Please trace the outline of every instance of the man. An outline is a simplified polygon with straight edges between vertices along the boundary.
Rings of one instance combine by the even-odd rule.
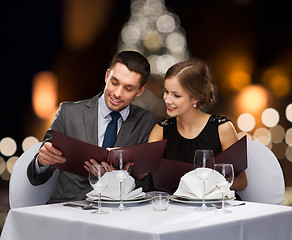
[[[117,134],[117,138],[113,147],[120,147],[138,144],[147,142],[149,134],[155,123],[155,115],[151,112],[131,104],[134,98],[140,96],[143,92],[146,86],[146,81],[150,73],[150,65],[146,58],[137,52],[129,51],[125,51],[118,54],[114,57],[110,66],[105,75],[105,84],[104,92],[97,95],[91,99],[77,102],[65,102],[60,104],[60,107],[50,127],[46,132],[43,140],[43,144],[38,154],[28,167],[27,172],[30,182],[34,185],[39,185],[45,182],[51,177],[54,170],[51,165],[57,163],[64,163],[67,159],[64,158],[61,151],[52,146],[52,129],[86,142],[102,146],[107,125],[112,120],[110,112],[119,112],[121,116],[118,120]],[[92,189],[87,178],[63,171],[60,171],[56,187],[51,196],[50,203],[85,199],[86,193]],[[149,182],[148,176],[141,180],[136,179],[136,186],[142,186],[146,188]]]

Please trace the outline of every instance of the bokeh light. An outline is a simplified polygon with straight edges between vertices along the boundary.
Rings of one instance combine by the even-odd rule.
[[[133,26],[138,30],[141,37],[139,38],[141,39],[144,32],[148,29],[149,29],[149,25],[147,21],[147,18],[143,16],[136,16],[138,17],[133,16],[131,20],[128,23],[128,24]]]
[[[273,78],[270,84],[270,87],[273,92],[276,96],[287,96],[290,92],[290,79],[285,76],[275,76],[277,77]]]
[[[237,133],[238,140],[239,139],[240,139],[245,136],[246,136],[248,140],[252,140],[252,137],[249,133],[245,132],[241,132]]]
[[[271,133],[268,129],[264,128],[260,128],[256,129],[253,135],[253,139],[258,141],[267,146],[271,143]]]
[[[244,113],[240,115],[237,120],[237,125],[240,130],[244,132],[249,132],[253,130],[255,126],[255,118],[250,114],[248,113]]]
[[[14,165],[18,158],[17,156],[12,156],[14,157],[10,157],[7,161],[6,165],[7,169],[7,170],[11,175]]]
[[[265,146],[267,147],[271,150],[273,146],[272,142],[269,143]]]
[[[13,139],[9,137],[5,137],[7,138],[3,138],[0,142],[0,147],[1,153],[5,156],[11,156],[15,153],[17,149],[17,145],[14,139]]]
[[[7,168],[5,168],[5,171],[1,174],[1,178],[5,181],[9,181],[10,179],[11,174],[8,172]]]
[[[103,32],[104,27],[107,21],[111,14],[110,12],[112,9],[112,5],[111,1],[63,1],[62,4],[62,11],[63,15],[62,20],[62,24],[65,26],[62,28],[63,42],[67,49],[73,49],[76,51],[87,48],[88,47],[95,43],[94,42]]]
[[[236,47],[236,51],[232,46],[225,48],[218,58],[215,65],[213,66],[215,70],[220,76],[221,81],[218,84],[221,90],[227,92],[231,91],[236,92],[240,91],[252,83],[252,75],[254,66],[254,62],[252,57],[250,54],[249,50],[247,50],[245,46],[241,45]]]
[[[140,39],[140,32],[135,26],[131,25],[130,25],[123,28],[121,34],[121,38],[124,43],[131,44],[136,44]]]
[[[186,46],[186,42],[185,38],[182,34],[175,32],[170,34],[169,35],[166,39],[166,45],[169,50],[173,52],[178,52],[183,51],[183,50]]]
[[[157,63],[157,61],[159,56],[157,55],[152,55],[148,57],[148,60],[151,66],[151,70],[152,74],[159,75],[162,73],[158,70]]]
[[[268,127],[273,127],[277,125],[279,121],[280,117],[280,116],[277,110],[276,110],[272,108],[267,108],[269,109],[265,109],[262,114],[261,118],[264,125]]]
[[[285,136],[285,130],[281,125],[277,125],[274,127],[270,128],[270,132],[271,132],[272,139],[271,139],[273,143],[279,143],[283,141]]]
[[[161,1],[154,0],[146,1],[141,1],[144,2],[144,5],[142,5],[139,14],[141,13],[146,16],[150,19],[152,20],[156,17],[162,14],[163,9],[163,5],[162,5]]]
[[[288,146],[286,149],[286,157],[291,163],[292,161],[292,146]]]
[[[32,98],[33,108],[36,115],[41,118],[46,119],[51,117],[51,115],[55,113],[55,111],[57,103],[57,78],[55,74],[51,72],[45,71],[36,74],[33,81],[33,85]]]
[[[143,42],[146,48],[151,51],[156,51],[163,47],[163,42],[162,37],[160,33],[154,30],[149,30],[151,31],[146,32],[144,36]]]
[[[165,33],[169,32],[169,33],[174,31],[176,24],[175,26],[175,21],[173,17],[168,14],[166,14],[161,16],[157,19],[156,24],[157,28],[159,32]]]
[[[285,114],[288,121],[292,122],[292,104],[289,104],[286,108]]]
[[[157,58],[157,68],[161,74],[162,73],[165,74],[169,67],[176,63],[177,62],[175,58],[173,56],[166,54],[162,55]]]
[[[279,69],[269,69],[264,73],[263,78],[264,83],[271,91],[274,95],[282,97],[286,96],[290,94],[290,90],[291,86],[290,80],[286,75],[283,70]]]
[[[22,147],[23,151],[25,151],[31,146],[40,141],[36,138],[32,136],[28,136],[30,137],[26,137],[23,141],[22,143]]]
[[[286,133],[285,137],[285,141],[287,145],[292,146],[292,128],[291,128],[287,130]]]
[[[0,175],[4,172],[6,168],[6,164],[3,158],[1,156],[0,159]]]
[[[273,144],[272,150],[275,155],[276,155],[277,159],[284,159],[286,156],[286,150],[287,146],[284,142],[280,142],[280,143]]]
[[[255,115],[262,111],[267,107],[268,99],[268,94],[267,92],[262,86],[258,85],[249,85],[241,91],[238,97],[238,100],[237,104],[240,108],[242,112],[248,112]]]
[[[135,16],[138,15],[139,15],[139,13],[141,10],[144,4],[144,1],[142,0],[135,0],[137,1],[133,1],[131,5],[131,14]]]
[[[7,138],[3,138],[0,142],[0,153],[5,156],[9,158],[8,159],[4,159],[4,158],[0,156],[0,177],[5,181],[9,181],[13,168],[15,163],[19,157],[17,156],[13,156],[18,148],[16,141],[9,137],[5,137]],[[22,145],[22,150],[25,151],[31,146],[39,141],[36,137],[32,136],[28,136],[23,140]],[[50,122],[52,121],[51,119]]]
[[[230,86],[231,87],[235,90],[238,91],[242,89],[251,83],[251,78],[250,74],[245,71],[239,70],[237,71],[235,71],[231,72],[229,80]]]

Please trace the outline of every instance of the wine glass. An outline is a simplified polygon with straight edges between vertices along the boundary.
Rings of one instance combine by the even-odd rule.
[[[110,179],[110,174],[104,166],[99,164],[93,164],[95,165],[91,165],[89,171],[89,181],[94,190],[94,191],[98,193],[98,210],[91,213],[100,214],[104,214],[108,213],[108,212],[101,209],[101,194],[104,189],[108,186]]]
[[[202,204],[200,208],[197,209],[200,211],[204,211],[208,210],[208,208],[205,203],[205,188],[206,182],[211,174],[213,173],[214,169],[214,163],[215,165],[213,151],[211,150],[196,150],[194,158],[194,162],[193,165],[194,171],[197,176],[203,183],[203,187]]]
[[[130,210],[130,208],[125,207],[123,203],[122,189],[123,183],[128,176],[131,170],[131,168],[133,164],[130,152],[128,150],[122,149],[115,149],[110,152],[110,163],[112,171],[115,177],[119,182],[120,192],[120,202],[119,207],[114,209],[119,211]]]
[[[229,187],[233,184],[234,178],[234,172],[233,165],[231,164],[227,164],[221,163],[223,164],[215,164],[215,170],[221,174],[224,178],[225,180],[216,183],[216,187],[221,190],[222,194],[222,207],[220,210],[221,213],[231,213],[231,211],[225,209],[225,192],[231,188]]]

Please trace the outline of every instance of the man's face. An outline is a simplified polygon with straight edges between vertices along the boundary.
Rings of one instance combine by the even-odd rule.
[[[140,88],[140,81],[141,75],[135,72],[130,71],[126,66],[118,62],[111,70],[107,70],[105,80],[106,85],[104,91],[104,95],[106,104],[109,109],[113,111],[120,111],[127,107],[133,100],[136,96],[140,96],[143,92],[145,88],[145,85]]]

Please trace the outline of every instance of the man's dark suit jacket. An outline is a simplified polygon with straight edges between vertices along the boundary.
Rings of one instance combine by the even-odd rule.
[[[51,131],[52,129],[77,139],[93,144],[98,144],[98,98],[103,94],[100,93],[91,99],[77,102],[64,102],[60,104],[60,107],[50,127],[46,132],[44,137],[43,142],[52,141],[52,136]],[[131,104],[129,115],[125,122],[123,122],[117,137],[117,140],[114,147],[119,146],[121,147],[144,143],[148,141],[149,135],[156,121],[155,115],[149,111]],[[50,203],[78,200],[84,199],[87,193],[92,189],[87,178],[63,171],[60,170],[57,185],[51,196]],[[43,174],[36,174],[35,167],[36,156],[28,167],[27,172],[30,182],[34,185],[39,185],[47,181],[52,175],[54,170],[51,166]],[[148,191],[149,177],[147,177],[140,181],[136,179],[136,187],[142,186],[144,191]]]

